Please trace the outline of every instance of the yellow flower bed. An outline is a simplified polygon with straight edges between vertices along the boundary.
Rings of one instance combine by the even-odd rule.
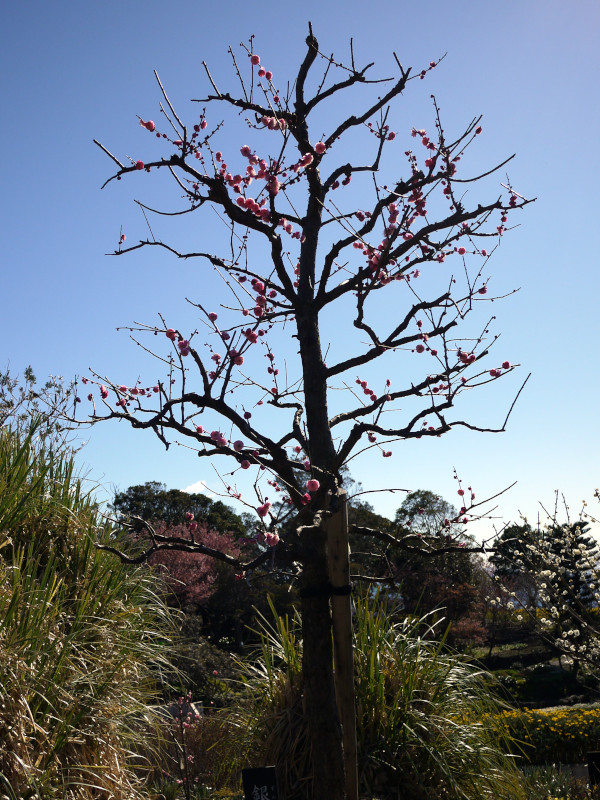
[[[568,708],[508,710],[483,720],[480,724],[493,725],[506,734],[513,742],[512,752],[530,763],[578,763],[586,761],[587,752],[600,749],[600,707],[573,707]]]

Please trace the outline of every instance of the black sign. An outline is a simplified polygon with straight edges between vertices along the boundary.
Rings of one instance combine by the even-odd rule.
[[[276,768],[272,766],[242,769],[242,778],[245,800],[278,800],[278,794],[276,776]]]

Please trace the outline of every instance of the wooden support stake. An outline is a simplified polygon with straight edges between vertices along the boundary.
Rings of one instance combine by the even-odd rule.
[[[358,800],[358,780],[353,652],[352,609],[351,595],[349,590],[350,584],[348,526],[348,517],[345,491],[338,496],[339,508],[327,520],[329,579],[334,589],[331,601],[332,611],[336,698],[342,728],[345,768],[346,792],[347,800]],[[335,593],[336,588],[346,593]]]

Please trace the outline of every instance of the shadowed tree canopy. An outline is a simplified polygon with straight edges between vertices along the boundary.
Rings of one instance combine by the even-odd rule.
[[[413,532],[428,536],[440,535],[448,532],[452,523],[458,515],[457,509],[440,496],[428,490],[418,490],[408,494],[400,507],[396,511],[395,520],[396,526],[409,527]]]
[[[229,507],[220,501],[214,501],[205,495],[198,493],[190,493],[175,489],[167,489],[164,483],[153,481],[140,485],[132,486],[125,490],[116,494],[111,507],[122,519],[127,520],[133,517],[140,518],[132,521],[133,530],[140,531],[144,527],[141,519],[153,523],[161,520],[168,527],[183,524],[186,519],[186,514],[193,514],[196,521],[204,523],[208,528],[223,532],[232,532],[241,536],[245,534],[245,527],[241,518]]]

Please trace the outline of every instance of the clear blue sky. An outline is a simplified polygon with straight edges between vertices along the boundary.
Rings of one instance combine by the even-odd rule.
[[[231,74],[226,48],[256,34],[256,47],[278,78],[292,77],[303,54],[308,18],[324,50],[345,56],[352,36],[358,60],[380,62],[383,75],[391,71],[391,51],[418,69],[447,52],[445,60],[427,82],[413,82],[406,106],[397,106],[394,128],[402,133],[431,123],[430,93],[436,93],[446,123],[457,128],[482,112],[485,132],[477,146],[483,163],[490,164],[516,152],[509,176],[520,192],[540,199],[522,215],[522,226],[506,236],[490,267],[498,290],[520,287],[520,293],[496,307],[503,357],[522,365],[519,376],[511,375],[469,402],[469,413],[482,424],[499,424],[521,377],[533,373],[503,436],[458,432],[440,439],[397,446],[393,460],[365,459],[352,468],[367,490],[390,486],[431,489],[456,502],[453,468],[483,497],[517,480],[517,486],[500,500],[499,514],[506,520],[515,519],[520,509],[533,517],[540,501],[551,504],[555,488],[562,490],[574,508],[600,484],[598,402],[598,161],[594,151],[599,135],[600,5],[594,0],[529,0],[408,3],[390,1],[275,3],[130,0],[23,2],[5,6],[0,45],[2,73],[2,268],[0,365],[20,371],[30,363],[38,376],[85,374],[89,367],[128,384],[149,369],[139,350],[116,327],[136,320],[154,322],[159,310],[174,320],[184,311],[184,298],[204,291],[198,265],[179,265],[163,253],[112,259],[103,255],[115,247],[121,224],[131,240],[145,235],[144,222],[131,200],[150,196],[140,180],[122,181],[99,191],[112,165],[91,141],[95,137],[120,156],[142,157],[149,140],[135,117],[157,118],[159,95],[151,72],[155,67],[182,114],[198,112],[187,101],[207,91],[201,63],[206,59],[214,75],[229,82]],[[151,434],[134,433],[115,423],[96,427],[81,455],[92,476],[110,490],[153,479],[181,489],[200,481],[219,487],[210,464],[173,447],[167,454]],[[404,495],[370,495],[380,512],[392,514]],[[177,242],[179,226],[162,223],[159,235]],[[200,248],[204,232],[198,220],[194,243]]]

